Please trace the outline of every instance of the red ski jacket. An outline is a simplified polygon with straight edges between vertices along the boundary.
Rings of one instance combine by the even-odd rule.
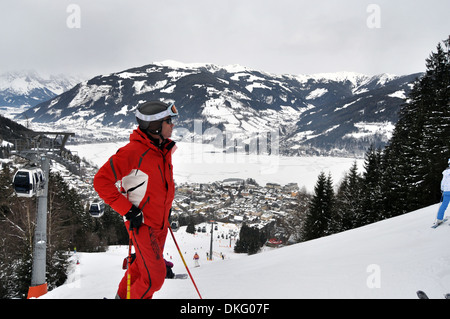
[[[132,204],[142,210],[144,218],[143,223],[155,229],[168,228],[168,219],[175,191],[175,187],[173,177],[172,154],[175,149],[175,142],[168,140],[160,149],[138,127],[130,136],[130,142],[118,150],[99,170],[94,178],[94,187],[100,197],[117,212],[123,216],[130,210]],[[120,191],[115,184],[120,181]]]

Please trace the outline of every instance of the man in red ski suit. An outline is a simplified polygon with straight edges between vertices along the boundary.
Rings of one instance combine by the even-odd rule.
[[[125,299],[127,295],[127,273],[131,273],[131,299],[149,299],[162,287],[166,274],[166,265],[162,255],[169,225],[168,220],[174,197],[175,189],[173,177],[172,154],[175,149],[175,142],[170,140],[173,128],[172,118],[178,115],[175,105],[152,100],[139,106],[136,112],[136,116],[139,126],[130,136],[130,142],[125,146],[119,149],[99,170],[94,178],[94,187],[100,197],[118,213],[124,217],[126,227],[130,232],[137,259],[128,268],[127,272],[120,283],[116,297]],[[120,181],[120,192],[115,184]]]

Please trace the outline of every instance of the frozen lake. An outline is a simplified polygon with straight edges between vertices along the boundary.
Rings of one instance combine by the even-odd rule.
[[[356,160],[360,174],[365,160],[361,159],[334,157],[294,157],[262,155],[228,154],[210,145],[183,142],[179,142],[173,156],[174,178],[177,183],[190,182],[206,183],[223,180],[229,178],[254,178],[260,186],[269,183],[277,183],[283,185],[290,183],[298,183],[300,188],[304,186],[310,192],[314,191],[314,186],[321,171],[331,174],[335,185],[340,181]],[[73,145],[67,146],[71,151],[75,152],[81,157],[100,167],[121,147],[128,143],[124,141],[120,142]]]

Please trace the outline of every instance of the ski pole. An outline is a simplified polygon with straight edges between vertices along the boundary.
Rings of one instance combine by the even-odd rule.
[[[129,246],[127,264],[127,292],[126,299],[131,299],[131,273],[130,269],[131,259],[131,255],[132,237],[132,230],[129,230]]]
[[[188,273],[193,284],[200,298],[201,300],[202,298],[202,297],[192,276],[186,263],[178,245],[172,230],[170,225],[169,224],[169,229],[172,237],[176,246],[180,256]]]

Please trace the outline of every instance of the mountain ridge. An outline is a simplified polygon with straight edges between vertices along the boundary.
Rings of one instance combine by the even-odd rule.
[[[22,70],[16,71],[5,72],[0,74],[0,106],[9,106],[13,107],[24,106],[34,106],[63,93],[71,88],[80,81],[78,77],[62,75],[44,75],[32,70]]]
[[[97,130],[114,127],[118,130],[129,130],[135,127],[134,113],[138,105],[150,100],[163,100],[176,103],[180,113],[177,126],[192,131],[196,119],[202,121],[203,129],[214,127],[232,134],[237,139],[244,139],[257,132],[268,132],[278,129],[280,136],[280,149],[284,154],[300,155],[304,153],[339,150],[350,153],[367,148],[369,144],[381,145],[388,140],[391,126],[397,121],[396,114],[409,92],[415,79],[422,74],[398,76],[384,74],[369,76],[352,72],[312,75],[276,75],[238,65],[222,66],[205,63],[186,64],[170,60],[146,65],[92,78],[79,83],[71,89],[26,111],[21,115],[35,122]],[[374,132],[367,130],[364,123],[377,123],[379,129]]]

